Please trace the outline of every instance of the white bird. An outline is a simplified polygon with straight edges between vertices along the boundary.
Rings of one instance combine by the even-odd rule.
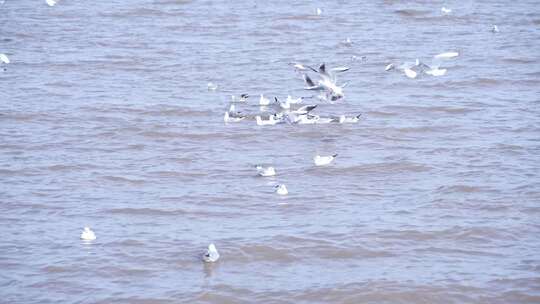
[[[57,0],[46,0],[46,3],[50,6],[52,7],[53,6],[57,4]]]
[[[452,12],[452,9],[446,8],[447,7],[443,7],[442,6],[441,11],[443,14],[448,14]]]
[[[246,102],[249,96],[248,94],[241,94],[239,99],[235,98],[237,97],[233,95],[231,95],[231,102]]]
[[[288,191],[285,185],[283,184],[279,184],[281,185],[277,185],[275,186],[276,190],[276,193],[280,195],[287,195],[288,193]]]
[[[270,104],[270,100],[267,98],[263,96],[265,95],[261,94],[260,97],[259,101],[259,105],[264,106],[266,106]]]
[[[6,54],[0,53],[0,63],[2,62],[6,64],[9,64],[10,62],[10,60]]]
[[[241,121],[246,118],[245,117],[239,113],[231,113],[228,111],[226,111],[224,115],[224,122],[226,123],[233,122],[237,122]]]
[[[263,120],[260,115],[257,115],[256,117],[256,121],[257,125],[261,126],[270,125],[275,125],[282,121],[279,120],[275,120],[275,115],[270,115],[268,119],[269,120]]]
[[[82,232],[80,237],[82,240],[91,241],[96,239],[95,233],[88,227],[84,227],[84,229]]]
[[[347,123],[357,123],[359,121],[361,114],[358,115],[353,117],[347,117],[344,115],[340,115],[339,118],[339,122],[340,124]]]
[[[416,72],[413,70],[409,68],[406,68],[403,70],[405,74],[408,78],[412,78],[413,79],[417,77],[417,72]]]
[[[292,96],[288,95],[286,101],[290,104],[298,104],[303,102],[303,97],[295,98],[297,99],[290,97]]]
[[[313,160],[316,166],[324,166],[329,164],[336,158],[338,154],[333,154],[335,155],[328,156],[324,156],[316,155]]]
[[[275,176],[276,174],[275,168],[271,166],[267,167],[264,167],[260,165],[257,165],[256,168],[258,175],[265,177]]]
[[[218,87],[218,85],[211,82],[210,81],[207,85],[208,91],[216,91]]]
[[[459,56],[459,53],[457,52],[443,52],[445,53],[441,53],[434,56],[434,58],[439,59],[448,59],[453,58]]]
[[[437,67],[423,71],[427,74],[433,76],[442,76],[446,74],[447,70],[448,69],[440,69]]]
[[[322,10],[319,8],[316,9],[316,13],[319,17],[322,13]]]
[[[499,31],[499,29],[497,25],[493,25],[492,28],[492,32],[494,33],[498,33]]]
[[[345,46],[352,46],[353,43],[350,38],[346,38],[346,40],[341,43]]]
[[[277,97],[274,97],[275,103],[279,105],[280,107],[281,108],[285,110],[289,110],[290,108],[291,103],[290,103],[289,99],[287,99],[284,101],[278,100]]]
[[[203,261],[206,262],[211,263],[216,262],[219,258],[220,256],[214,244],[213,243],[209,245],[208,248],[207,252],[203,255]]]
[[[394,69],[395,68],[395,64],[393,63],[388,64],[385,68],[385,71],[389,71]]]
[[[307,114],[313,110],[318,106],[316,105],[306,105],[301,107],[296,110],[289,112],[291,113],[300,115],[304,115]]]

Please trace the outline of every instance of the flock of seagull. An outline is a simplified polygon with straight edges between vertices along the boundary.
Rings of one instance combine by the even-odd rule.
[[[250,117],[260,126],[265,126],[285,123],[292,124],[316,124],[339,123],[354,123],[358,122],[361,115],[357,115],[350,117],[343,115],[338,116],[322,117],[311,112],[317,108],[318,104],[303,104],[306,97],[302,97],[294,98],[290,95],[283,99],[279,99],[275,97],[271,100],[260,93],[258,104],[261,108],[264,112],[270,107],[274,108],[273,114],[268,115],[258,114]],[[345,97],[343,90],[347,83],[339,85],[337,79],[337,74],[348,71],[349,67],[344,66],[328,69],[324,63],[316,69],[307,65],[296,63],[291,63],[296,71],[302,72],[302,77],[305,84],[304,89],[310,91],[319,93],[317,99],[333,103]],[[231,96],[231,101],[223,117],[224,123],[232,123],[247,120],[250,116],[236,110],[236,104],[248,102],[249,94],[243,94],[239,97]],[[212,83],[208,83],[208,89],[212,91],[216,90],[217,86]],[[312,76],[307,75],[310,71],[318,78],[314,81]]]
[[[252,116],[257,125],[262,126],[281,124],[299,124],[356,123],[360,120],[361,114],[350,116],[343,115],[324,117],[311,113],[317,108],[317,104],[303,104],[306,97],[293,98],[290,94],[286,99],[279,99],[275,97],[271,100],[260,93],[258,104],[264,112],[269,106],[274,108],[274,114],[264,115],[259,114]],[[317,98],[322,101],[333,103],[345,98],[343,89],[346,87],[347,83],[338,84],[337,75],[350,69],[346,66],[327,68],[323,62],[317,69],[301,63],[293,62],[291,64],[297,72],[301,73],[305,85],[304,89],[313,92],[318,92]],[[459,52],[446,52],[433,56],[429,64],[417,59],[413,62],[391,63],[385,67],[385,71],[394,71],[402,73],[407,77],[413,79],[423,74],[436,77],[446,75],[447,68],[441,68],[442,62],[459,56]],[[231,95],[231,101],[223,117],[225,123],[233,123],[248,120],[250,116],[236,110],[236,104],[248,102],[249,94],[243,94],[238,97]],[[211,263],[217,261],[220,257],[216,247],[212,242],[202,257],[203,261]],[[324,156],[318,155],[314,156],[313,161],[315,166],[329,166],[339,154],[333,154]],[[275,167],[258,165],[255,168],[258,175],[262,177],[269,177],[276,176]],[[84,227],[79,238],[85,241],[96,241],[96,234],[88,227]],[[282,196],[288,195],[288,190],[285,184],[276,184],[275,193]],[[0,66],[10,64],[10,58],[5,54],[0,52]],[[208,83],[208,91],[216,91],[219,87],[213,83]],[[442,6],[441,11],[444,15],[452,13],[451,9]],[[51,7],[57,4],[58,0],[44,0]],[[352,41],[348,37],[342,44],[348,46],[352,45]],[[492,33],[498,33],[499,29],[497,25],[492,25]],[[317,7],[316,16],[322,15],[322,10]],[[4,4],[5,0],[0,0],[0,5]],[[358,58],[353,55],[353,60]]]

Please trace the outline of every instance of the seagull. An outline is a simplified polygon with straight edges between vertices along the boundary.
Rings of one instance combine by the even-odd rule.
[[[281,101],[276,97],[274,97],[275,103],[279,105],[281,108],[286,110],[290,109],[290,103],[289,99],[284,100],[286,101]]]
[[[51,7],[57,4],[57,0],[46,0],[46,3]]]
[[[234,113],[230,113],[229,111],[226,111],[224,115],[224,121],[225,123],[234,122],[238,122],[244,120],[245,118],[246,117],[239,113],[241,112]]]
[[[264,106],[266,106],[270,104],[270,100],[267,98],[263,96],[265,95],[261,94],[260,93],[259,105]]]
[[[0,53],[0,63],[2,63],[9,64],[10,62],[10,60],[6,54]]]
[[[303,102],[304,97],[300,97],[295,99],[293,98],[289,95],[288,94],[286,101],[290,104],[298,104]]]
[[[237,101],[236,96],[232,95],[231,96],[231,102],[246,102],[249,96],[248,94],[241,94],[239,99]]]
[[[208,248],[207,252],[203,255],[203,261],[206,262],[211,263],[216,262],[219,258],[220,256],[214,244],[213,243],[209,245]]]
[[[256,117],[256,121],[257,125],[261,126],[268,125],[275,125],[283,121],[279,120],[275,120],[276,116],[275,114],[269,116],[268,120],[263,120],[260,115],[257,115]]]
[[[264,167],[260,165],[257,165],[256,168],[258,175],[265,177],[275,176],[276,174],[275,168],[271,166],[267,167]]]
[[[439,59],[450,59],[459,56],[459,53],[457,52],[443,52],[445,53],[441,53],[434,56],[434,58]]]
[[[347,123],[357,123],[359,121],[361,114],[358,115],[353,117],[347,117],[344,115],[340,115],[339,118],[339,122],[340,124]]]
[[[296,62],[292,62],[289,64],[292,64],[296,71],[304,71],[309,69],[315,72],[317,72],[318,71],[309,66]]]
[[[346,84],[339,86],[336,84],[337,80],[335,75],[331,72],[344,72],[350,69],[347,67],[340,67],[332,69],[328,72],[324,63],[319,67],[318,73],[321,78],[316,84],[307,74],[303,74],[303,78],[307,86],[304,88],[307,90],[311,90],[326,91],[328,95],[326,99],[330,99],[331,101],[335,101],[339,99],[344,97],[343,90]]]
[[[246,118],[247,117],[240,112],[236,112],[235,109],[236,109],[234,104],[232,103],[231,102],[229,109],[225,112],[224,117],[224,121],[225,123],[232,122],[238,122]]]
[[[313,110],[318,106],[316,105],[306,105],[296,109],[298,110],[291,111],[291,113],[300,115],[304,115],[307,114]]]
[[[441,11],[443,14],[448,14],[452,12],[452,9],[446,8],[447,7],[443,7],[442,6]]]
[[[322,156],[316,155],[313,160],[316,166],[324,166],[330,164],[335,158],[339,154],[334,154],[330,156]]]
[[[285,185],[284,184],[280,184],[275,186],[276,190],[276,193],[280,195],[287,195],[288,193],[288,191]]]
[[[350,47],[350,45],[351,47],[353,43],[350,38],[346,38],[346,40],[341,43],[342,45]]]
[[[316,11],[317,16],[320,16],[322,14],[322,10],[319,8],[317,8]]]
[[[208,91],[216,91],[218,87],[219,86],[211,82],[210,81],[207,85]]]
[[[497,25],[493,25],[492,28],[491,32],[492,31],[494,33],[498,33],[499,31],[499,29]]]
[[[317,115],[303,114],[295,116],[289,116],[289,122],[293,124],[316,124],[319,118],[321,118]]]
[[[84,229],[82,232],[80,237],[82,240],[91,241],[96,239],[95,233],[88,227],[84,227]]]

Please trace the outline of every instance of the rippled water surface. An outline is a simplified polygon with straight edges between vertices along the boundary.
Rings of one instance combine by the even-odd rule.
[[[0,66],[0,303],[536,303],[540,302],[540,14],[537,1],[271,1],[183,1],[179,0],[89,1],[61,0],[52,8],[43,1],[7,0],[0,8],[0,52],[8,55],[12,63]],[[258,96],[311,96],[289,63],[295,61],[311,64],[348,65],[352,69],[339,77],[347,84],[344,100],[335,104],[320,102],[315,112],[320,115],[363,114],[359,124],[257,126],[253,120],[224,125],[223,114],[232,95],[247,93],[254,97],[237,108],[251,115],[259,114]],[[387,63],[425,59],[444,51],[458,51],[460,56],[443,64],[449,70],[446,76],[409,79],[402,74],[383,71]],[[212,241],[221,253],[220,262],[204,265],[200,256]],[[316,154],[340,154],[330,167],[314,167],[312,157]],[[254,164],[275,165],[278,175],[272,178],[256,177]],[[78,239],[83,226],[93,227],[98,239],[90,244]],[[279,198],[272,187],[285,182],[291,194]],[[208,81],[220,86],[216,91],[207,91]],[[441,6],[453,9],[449,15],[442,15]],[[501,32],[491,33],[492,24],[497,24]],[[348,37],[353,45],[340,43]]]

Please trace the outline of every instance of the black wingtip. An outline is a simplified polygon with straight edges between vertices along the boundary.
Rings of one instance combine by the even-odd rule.
[[[335,157],[334,158],[338,156],[338,154],[335,154],[331,156]]]

